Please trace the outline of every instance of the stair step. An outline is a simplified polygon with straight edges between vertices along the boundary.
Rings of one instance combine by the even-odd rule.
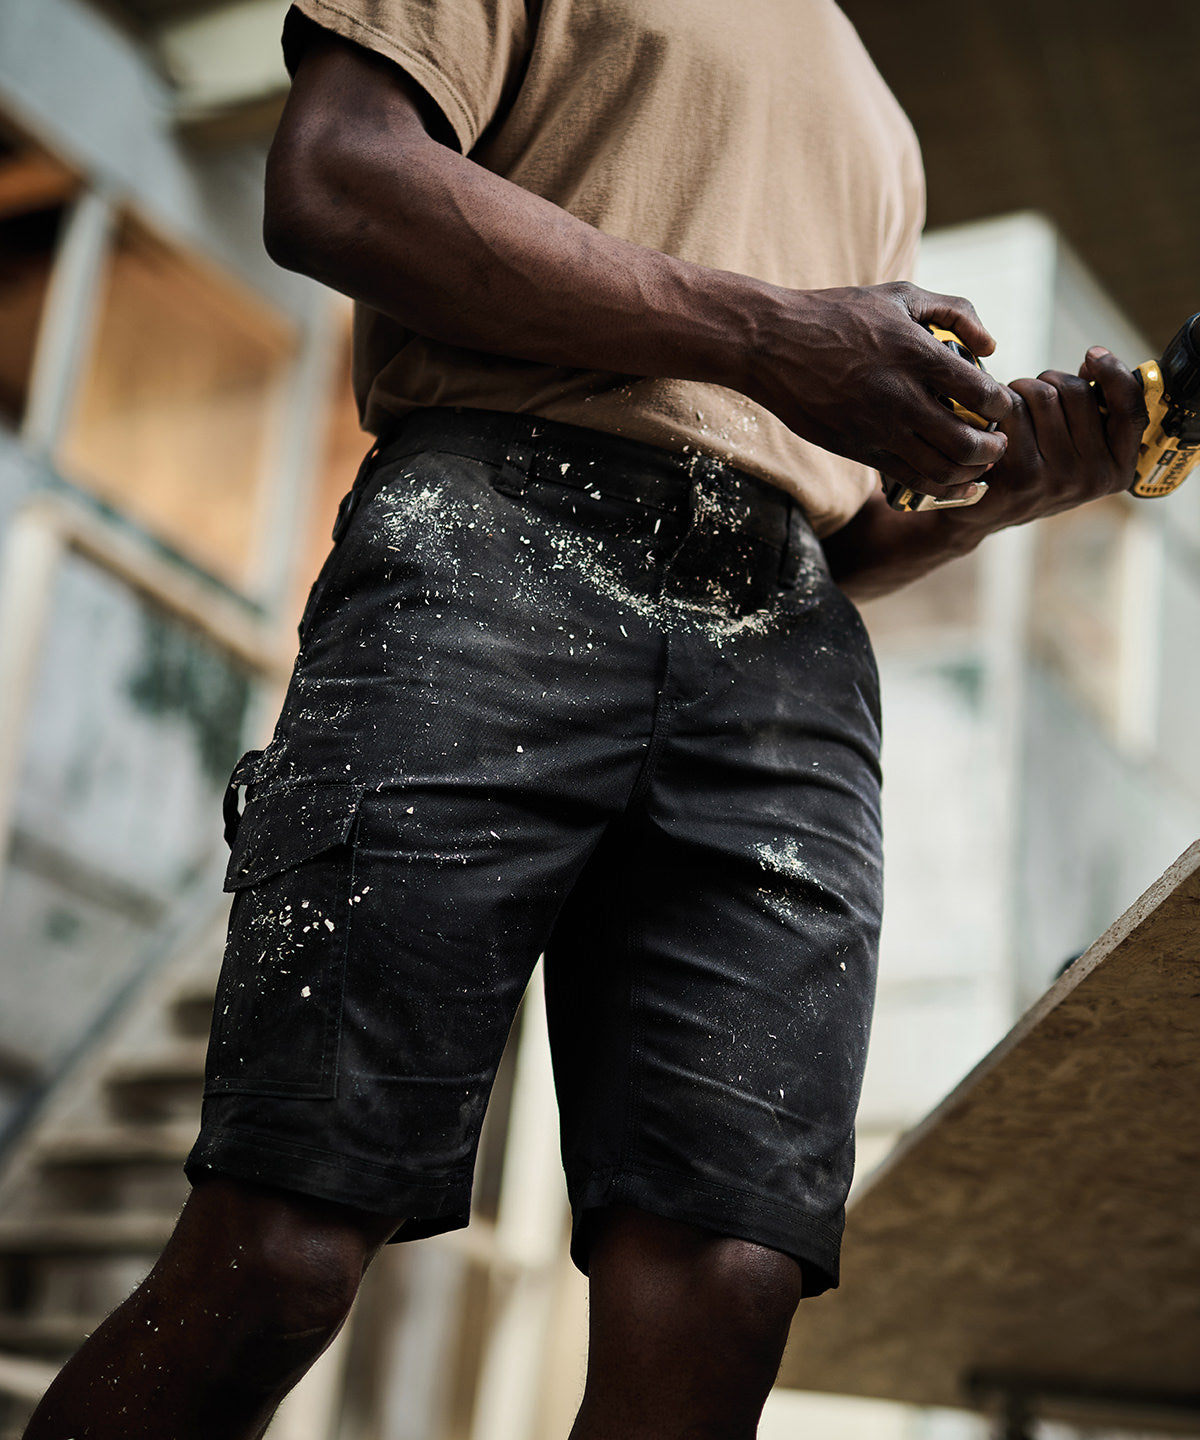
[[[152,1254],[162,1250],[174,1227],[175,1217],[156,1213],[97,1213],[0,1220],[0,1254],[53,1255],[76,1254]]]
[[[23,1355],[53,1355],[73,1352],[99,1325],[105,1317],[97,1315],[41,1315],[35,1316],[0,1314],[0,1350]]]
[[[51,1167],[86,1165],[107,1166],[151,1162],[181,1164],[195,1142],[197,1126],[191,1123],[138,1124],[99,1126],[83,1131],[66,1131],[44,1137],[38,1144],[37,1153],[40,1162]]]
[[[111,1067],[104,1081],[109,1107],[115,1119],[132,1122],[151,1121],[162,1123],[196,1122],[199,1114],[203,1082],[206,1041],[201,1038],[175,1041],[169,1048],[120,1060]]]
[[[170,1020],[176,1034],[189,1038],[207,1039],[210,1028],[215,997],[215,985],[186,990],[175,998],[170,1007]]]
[[[31,1402],[39,1400],[55,1377],[58,1367],[23,1357],[0,1354],[0,1394]]]
[[[207,1041],[197,1038],[177,1041],[168,1049],[143,1056],[128,1057],[115,1063],[105,1078],[108,1087],[154,1085],[203,1080],[207,1045]]]

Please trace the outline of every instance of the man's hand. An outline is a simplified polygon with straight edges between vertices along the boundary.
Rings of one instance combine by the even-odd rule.
[[[1011,412],[999,425],[1009,444],[1004,456],[988,475],[989,491],[975,506],[965,509],[904,514],[892,511],[878,492],[843,529],[826,539],[825,547],[835,579],[857,599],[871,599],[891,592],[955,557],[972,551],[988,533],[1058,513],[1094,499],[1129,489],[1133,482],[1140,440],[1148,419],[1140,380],[1103,347],[1093,347],[1087,354],[1078,376],[1048,370],[1035,379],[1016,379],[1009,388],[1015,398]]]
[[[968,300],[929,293],[905,282],[878,286],[803,292],[780,292],[777,322],[765,336],[746,392],[776,413],[792,430],[826,449],[858,459],[890,478],[941,498],[959,497],[1005,455],[1007,431],[988,433],[961,421],[936,397],[947,396],[990,421],[1003,422],[1015,404],[1006,388],[936,339],[923,327],[929,322],[954,331],[973,352],[988,355],[995,345]]]
[[[988,477],[989,493],[976,505],[968,523],[980,526],[984,533],[1055,514],[1101,496],[1131,488],[1139,445],[1148,417],[1140,380],[1114,354],[1099,346],[1089,350],[1077,377],[1060,371],[1045,371],[1036,379],[1018,379],[1009,386],[1015,397],[1014,409],[999,427],[1008,439],[1008,451]]]

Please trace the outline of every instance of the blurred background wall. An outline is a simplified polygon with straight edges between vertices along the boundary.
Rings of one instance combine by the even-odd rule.
[[[177,1166],[190,1141],[222,919],[220,797],[234,758],[265,735],[291,660],[294,622],[363,449],[349,396],[347,304],[268,263],[259,236],[264,152],[287,85],[277,50],[282,0],[0,0],[0,1341],[0,1435],[14,1435],[49,1370],[148,1267],[183,1193]],[[1200,485],[1163,502],[1106,501],[991,544],[866,612],[884,675],[888,906],[878,1014],[859,1130],[863,1174],[963,1075],[1070,961],[1200,832],[1200,764],[1190,740],[1200,693]],[[929,171],[931,228],[921,255],[921,283],[970,295],[1001,344],[991,367],[1003,378],[1079,363],[1086,345],[1101,340],[1133,363],[1152,355],[1199,302],[1200,198],[1194,179],[1200,125],[1180,75],[1196,74],[1200,17],[1194,6],[1160,4],[1152,19],[1111,2],[980,7],[856,0],[844,5],[919,129]],[[542,1020],[535,996],[519,1021],[487,1124],[472,1229],[442,1242],[390,1250],[369,1278],[353,1325],[271,1431],[282,1440],[493,1440],[565,1435],[582,1382],[584,1288],[563,1255],[564,1213]],[[778,1393],[769,1404],[764,1436],[966,1437],[980,1432],[971,1417]]]

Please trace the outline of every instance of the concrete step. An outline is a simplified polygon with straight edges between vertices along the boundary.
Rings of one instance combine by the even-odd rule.
[[[9,1314],[51,1316],[85,1316],[106,1315],[123,1302],[142,1281],[158,1257],[159,1251],[121,1252],[94,1251],[86,1254],[77,1252],[16,1254],[0,1257],[0,1279],[11,1302]]]
[[[197,1126],[195,1121],[106,1125],[78,1131],[65,1131],[43,1137],[38,1143],[36,1154],[41,1164],[53,1168],[88,1166],[117,1166],[129,1164],[160,1163],[175,1165],[183,1162],[196,1138]]]
[[[215,982],[213,986],[197,987],[186,990],[176,997],[170,1007],[169,1015],[171,1026],[175,1034],[185,1038],[207,1040],[210,1028],[215,997]]]
[[[124,1059],[113,1066],[104,1082],[109,1107],[116,1116],[131,1120],[180,1121],[198,1118],[203,1083],[206,1040],[199,1038],[178,1040],[162,1050]]]
[[[176,1216],[156,1213],[102,1213],[57,1215],[0,1219],[0,1255],[42,1255],[155,1254],[163,1248],[174,1227]]]
[[[203,1080],[207,1043],[203,1038],[178,1039],[161,1051],[126,1058],[116,1062],[105,1077],[105,1083],[110,1086],[171,1084],[180,1081]]]
[[[8,1396],[31,1407],[41,1396],[54,1378],[58,1367],[24,1357],[0,1353],[0,1394]]]
[[[97,1315],[41,1315],[35,1316],[0,1314],[0,1351],[25,1356],[64,1357],[72,1353],[105,1317]]]

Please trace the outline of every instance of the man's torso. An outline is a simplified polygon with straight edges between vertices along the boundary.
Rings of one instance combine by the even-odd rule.
[[[473,160],[605,232],[683,259],[798,289],[877,283],[908,273],[924,210],[920,160],[912,130],[842,12],[824,0],[610,0],[439,0],[299,0],[298,9],[320,24],[390,56],[431,93]],[[526,412],[682,451],[711,455],[781,486],[800,499],[819,534],[829,532],[853,515],[876,481],[870,471],[801,441],[762,407],[721,386],[554,367],[483,354],[418,337],[383,315],[360,308],[356,330],[356,386],[366,425],[374,431],[413,406],[444,405]]]

